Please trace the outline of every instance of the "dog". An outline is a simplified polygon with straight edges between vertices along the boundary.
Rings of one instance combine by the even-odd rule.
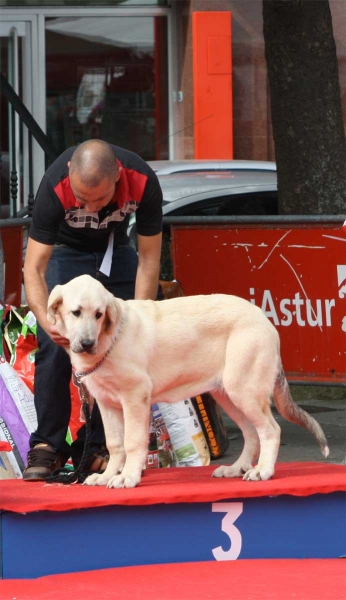
[[[279,413],[288,420],[305,427],[315,438],[326,458],[330,452],[321,425],[294,402],[291,396],[280,358],[280,344],[278,332],[259,307],[237,296],[219,294],[182,297],[160,301],[142,300],[121,300],[109,293],[101,283],[86,274],[53,289],[48,300],[47,317],[70,342],[69,353],[76,377],[83,382],[99,406],[104,426],[106,442],[110,457],[105,473],[91,475],[85,480],[85,485],[102,485],[112,488],[132,488],[139,484],[147,456],[150,407],[151,403],[164,402],[173,403],[208,391],[241,430],[244,438],[244,446],[240,457],[230,466],[220,465],[212,474],[216,477],[241,477],[248,481],[267,480],[273,476],[280,443],[280,428],[271,411],[272,396]]]

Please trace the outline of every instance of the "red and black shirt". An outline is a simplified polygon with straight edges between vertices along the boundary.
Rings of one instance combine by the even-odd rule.
[[[156,235],[162,231],[162,192],[156,175],[146,162],[136,154],[125,149],[113,145],[119,167],[122,167],[120,178],[116,185],[115,195],[109,204],[98,212],[90,213],[79,205],[71,189],[67,165],[76,147],[69,148],[57,158],[44,175],[35,199],[30,235],[32,239],[43,244],[52,245],[60,243],[82,251],[106,251],[110,230],[114,231],[114,247],[128,242],[127,230],[130,214],[135,212],[137,233],[146,236]]]

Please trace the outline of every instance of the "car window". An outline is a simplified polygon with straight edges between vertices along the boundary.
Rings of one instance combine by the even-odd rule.
[[[226,216],[249,215],[278,215],[278,203],[276,191],[267,192],[261,192],[226,195],[221,197],[204,200],[186,205],[175,210],[169,213],[169,216]]]

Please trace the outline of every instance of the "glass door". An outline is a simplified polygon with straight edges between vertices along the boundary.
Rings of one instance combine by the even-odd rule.
[[[26,127],[21,124],[19,117],[8,102],[3,92],[0,101],[1,135],[0,145],[1,151],[1,218],[15,216],[27,203],[29,178],[28,167],[28,146],[27,139],[28,133]],[[35,79],[35,47],[34,42],[36,30],[36,20],[29,17],[19,20],[2,15],[0,26],[0,65],[2,73],[30,112],[34,114],[33,108],[38,91]],[[33,151],[37,153],[37,148]]]
[[[168,159],[168,69],[167,46],[167,16],[95,16],[45,17],[47,134],[58,153],[71,146],[92,138],[100,138],[138,153],[145,160]]]

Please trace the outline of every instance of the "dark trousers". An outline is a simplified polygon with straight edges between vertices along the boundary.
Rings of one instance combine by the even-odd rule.
[[[31,435],[30,442],[31,447],[38,443],[48,443],[57,451],[64,454],[68,458],[71,454],[71,448],[66,441],[66,436],[71,413],[70,382],[72,369],[68,354],[63,348],[55,344],[45,332],[38,326],[38,349],[35,359],[34,399],[38,422],[37,430]],[[104,254],[80,252],[65,246],[55,246],[47,270],[46,277],[49,293],[56,284],[63,284],[80,275],[87,274],[97,279],[114,295],[125,300],[134,298],[134,294],[138,260],[136,251],[128,246],[120,246],[114,249],[111,271],[109,278],[98,271],[100,267]],[[95,403],[92,413],[91,424],[91,445],[105,443],[103,427],[99,409]],[[72,454],[79,455],[85,436],[85,425],[78,432],[78,439],[73,443]]]

